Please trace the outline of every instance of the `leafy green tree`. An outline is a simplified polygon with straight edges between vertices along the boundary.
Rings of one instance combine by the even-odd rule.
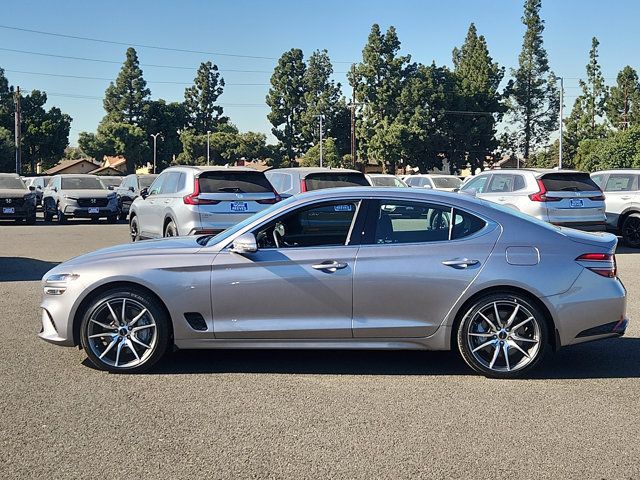
[[[306,150],[307,144],[304,128],[304,114],[306,109],[305,94],[305,76],[306,68],[302,50],[294,48],[284,53],[278,61],[270,80],[271,86],[265,101],[271,110],[267,117],[273,127],[271,131],[281,144],[285,156],[288,162],[293,162],[297,156]]]
[[[350,113],[347,108],[345,99],[341,94],[341,85],[332,80],[333,68],[327,50],[313,52],[309,58],[304,76],[304,96],[306,108],[303,114],[303,134],[308,145],[315,145],[319,139],[319,122],[318,115],[323,115],[323,135],[335,138],[342,154],[350,150]]]
[[[604,169],[627,168],[640,168],[640,126],[633,126],[627,129],[615,132],[605,138],[597,139],[587,139],[580,142],[576,158],[576,163],[579,168],[588,171],[592,171]]]
[[[143,72],[139,65],[136,49],[129,47],[126,52],[126,59],[121,69],[115,82],[111,82],[105,93],[105,97],[103,101],[104,108],[107,113],[107,118],[110,122],[127,123],[131,125],[139,126],[143,123],[145,107],[150,95],[150,91],[146,86],[146,82],[143,77]]]
[[[13,138],[13,134],[10,130],[0,126],[0,172],[15,172],[15,151]]]
[[[460,97],[460,110],[464,112],[483,112],[472,114],[461,114],[456,117],[458,134],[455,139],[458,146],[466,155],[466,159],[474,169],[482,165],[484,158],[497,148],[496,131],[495,125],[507,108],[501,103],[502,97],[498,90],[504,75],[504,67],[500,67],[490,56],[484,35],[478,36],[476,26],[471,22],[464,44],[459,48],[454,48],[453,53],[454,74],[456,81],[457,93]]]
[[[617,75],[616,86],[611,87],[606,97],[605,107],[607,117],[612,126],[619,129],[623,129],[640,124],[640,87],[637,73],[631,66],[625,66]]]
[[[200,64],[194,81],[194,85],[185,90],[185,105],[189,127],[193,129],[199,134],[205,134],[209,131],[214,132],[218,130],[219,125],[227,122],[228,118],[223,116],[223,107],[215,104],[223,92],[225,84],[224,80],[221,76],[217,66],[209,61]]]
[[[268,158],[270,154],[270,152],[266,144],[266,134],[254,132],[247,132],[238,134],[238,142],[234,153],[238,160],[243,158],[249,160],[264,160]]]
[[[544,49],[542,34],[544,30],[544,21],[540,18],[541,0],[525,0],[522,21],[526,28],[521,52],[518,59],[519,64],[517,69],[512,69],[513,80],[509,82],[505,91],[505,95],[509,100],[508,106],[511,116],[510,120],[517,125],[516,135],[518,147],[526,160],[535,148],[547,142],[548,136],[557,126],[559,107],[559,97],[556,78],[549,66],[546,50]]]
[[[531,155],[527,163],[526,167],[543,168],[553,168],[557,166],[559,157],[559,141],[557,140],[549,146],[543,149],[538,150]],[[566,168],[570,166],[565,164],[563,159],[563,167]]]
[[[150,159],[151,152],[147,138],[146,132],[140,127],[126,123],[116,122],[104,121],[99,124],[96,134],[84,132],[80,133],[79,140],[79,145],[82,150],[92,157],[100,160],[106,155],[120,155],[126,158],[127,173],[135,173],[136,169],[145,165]]]
[[[2,68],[0,68],[0,126],[12,131],[14,127],[14,95],[13,88],[11,88]]]
[[[342,166],[341,156],[334,138],[333,137],[323,138],[322,144],[323,146],[323,167],[338,167]],[[320,166],[320,144],[319,143],[310,148],[303,157],[301,166],[310,167]]]
[[[173,102],[169,103],[162,99],[149,101],[146,105],[144,127],[150,147],[152,148],[153,142],[151,134],[162,134],[156,139],[157,151],[156,170],[161,171],[172,163],[173,158],[178,155],[182,150],[182,145],[179,132],[185,129],[187,124],[187,115],[184,103]]]

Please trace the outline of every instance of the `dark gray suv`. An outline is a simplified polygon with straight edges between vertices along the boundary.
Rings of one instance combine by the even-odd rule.
[[[18,221],[26,220],[30,225],[36,222],[36,200],[35,187],[26,187],[22,179],[16,174],[10,174],[0,173],[0,220],[11,219]]]

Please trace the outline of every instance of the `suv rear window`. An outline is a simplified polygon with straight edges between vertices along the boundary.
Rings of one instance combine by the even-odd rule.
[[[562,191],[599,191],[600,189],[587,173],[559,173],[551,173],[543,175],[541,179],[547,191],[555,192]]]
[[[324,172],[320,173],[313,173],[306,176],[305,181],[307,191],[331,188],[361,186],[371,186],[364,175],[365,174],[354,172]]]
[[[199,177],[199,187],[201,193],[262,193],[273,192],[273,188],[264,174],[260,172],[218,171],[203,172]]]
[[[459,178],[455,177],[433,177],[432,180],[436,188],[453,188],[451,189],[459,188],[462,182]]]

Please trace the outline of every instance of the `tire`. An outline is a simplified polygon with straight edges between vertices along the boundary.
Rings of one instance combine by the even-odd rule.
[[[59,224],[66,224],[67,222],[67,218],[63,212],[58,208],[57,211],[57,219]]]
[[[175,224],[172,219],[171,221],[169,221],[165,227],[164,232],[164,237],[173,237],[178,236],[178,232]]]
[[[117,223],[118,219],[118,215],[111,215],[107,217],[107,222],[111,224],[113,224]]]
[[[121,210],[120,210],[118,214],[118,220],[123,221],[124,221],[128,218],[127,217],[128,214]]]
[[[52,222],[53,218],[53,215],[47,211],[45,207],[43,207],[44,209],[44,221],[48,223]]]
[[[488,377],[505,379],[516,378],[536,367],[544,356],[548,347],[549,337],[548,323],[543,312],[523,295],[504,292],[486,295],[475,301],[466,311],[457,331],[457,341],[459,350],[465,362],[474,370]],[[496,318],[496,307],[498,311],[498,322]],[[515,312],[515,318],[510,318]]]
[[[33,215],[29,215],[26,219],[26,223],[29,225],[34,225],[36,222],[36,216],[35,211]]]
[[[640,248],[640,213],[634,213],[627,216],[624,221],[622,227],[622,237],[624,244],[632,248]]]
[[[99,369],[115,373],[139,373],[148,370],[165,354],[169,341],[169,318],[160,302],[143,290],[132,288],[117,288],[99,294],[83,313],[80,329],[80,339],[81,345],[92,364]],[[125,306],[125,323],[122,318],[123,302]]]
[[[131,241],[133,242],[140,241],[141,239],[139,225],[137,217],[135,215],[130,218],[129,227],[130,225],[130,231]]]

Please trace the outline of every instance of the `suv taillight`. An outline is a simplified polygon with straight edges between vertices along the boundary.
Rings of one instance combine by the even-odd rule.
[[[274,193],[275,197],[270,199],[258,200],[256,200],[257,203],[262,204],[274,204],[282,200],[282,199],[278,193],[274,190]]]
[[[581,262],[588,262],[588,265],[582,265],[586,268],[599,275],[609,278],[615,278],[617,275],[617,264],[615,254],[595,253],[585,253],[576,258],[576,261]]]
[[[537,183],[539,188],[539,192],[529,195],[529,197],[532,201],[541,202],[550,202],[559,201],[562,199],[558,197],[547,197],[547,190],[544,184],[541,179],[537,179]]]
[[[195,177],[194,182],[194,191],[190,194],[183,197],[183,202],[188,205],[214,205],[220,203],[220,201],[208,199],[200,198],[199,195],[200,194],[199,179]]]
[[[598,196],[589,197],[589,200],[594,201],[605,201],[605,195],[603,194],[601,194]]]
[[[300,186],[300,190],[303,194],[303,192],[307,192],[307,188],[306,181],[307,180],[303,179],[302,178]]]

